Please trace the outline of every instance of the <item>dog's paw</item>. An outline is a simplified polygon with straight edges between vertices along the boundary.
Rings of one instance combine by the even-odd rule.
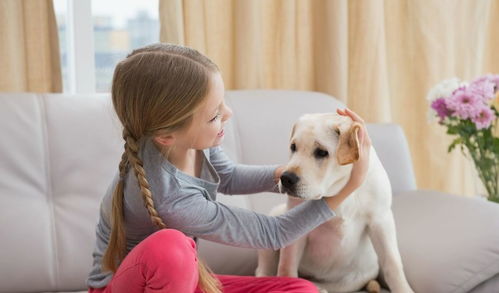
[[[371,280],[367,283],[366,287],[366,291],[369,293],[380,293],[381,291],[381,287],[379,283],[375,280]]]
[[[319,292],[320,293],[329,293],[328,290],[325,289],[320,286],[319,284],[315,283],[314,283],[316,286]]]

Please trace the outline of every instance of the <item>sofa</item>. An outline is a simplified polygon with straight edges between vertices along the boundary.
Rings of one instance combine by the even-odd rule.
[[[120,125],[113,111],[109,94],[72,95],[57,94],[3,93],[0,97],[0,292],[86,292],[85,280],[90,269],[100,200],[118,168],[118,163],[123,150]],[[368,129],[375,148],[389,176],[393,191],[393,206],[399,247],[407,278],[415,292],[432,293],[461,292],[488,293],[499,292],[499,205],[479,198],[470,198],[417,188],[408,146],[401,127],[395,124],[369,124]],[[285,164],[288,158],[288,141],[292,125],[302,113],[333,112],[344,104],[328,95],[314,92],[273,90],[239,90],[226,92],[226,101],[235,114],[227,126],[223,148],[234,161],[246,164]],[[245,275],[253,274],[256,264],[256,250],[226,246],[202,240],[198,243],[199,254],[216,273]],[[231,196],[219,195],[219,200],[227,204],[267,213],[275,205],[285,200],[285,195],[273,193],[263,193],[246,196]]]

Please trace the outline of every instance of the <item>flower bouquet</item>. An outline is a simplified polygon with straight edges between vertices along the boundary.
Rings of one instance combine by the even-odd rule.
[[[439,124],[445,126],[448,134],[457,136],[449,146],[448,152],[452,151],[455,147],[460,146],[461,150],[465,156],[469,155],[473,161],[479,177],[487,192],[489,201],[499,202],[499,139],[496,128],[499,115],[499,75],[488,74],[480,77],[469,83],[456,78],[445,80],[438,84],[429,91],[427,98],[430,104],[430,115],[438,118]]]

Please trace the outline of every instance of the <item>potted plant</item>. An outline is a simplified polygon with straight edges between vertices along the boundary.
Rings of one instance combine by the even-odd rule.
[[[487,192],[487,197],[489,201],[499,202],[499,139],[497,132],[499,112],[499,75],[488,74],[469,82],[462,81],[457,78],[447,79],[438,84],[429,91],[427,96],[430,106],[430,115],[438,118],[438,123],[447,128],[447,134],[456,136],[448,148],[448,153],[459,145],[464,155],[471,158],[477,171],[479,177]]]

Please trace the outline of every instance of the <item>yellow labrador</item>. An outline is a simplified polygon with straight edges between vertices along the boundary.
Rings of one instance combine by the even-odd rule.
[[[389,179],[374,149],[371,146],[368,171],[364,183],[345,200],[335,212],[337,216],[318,227],[291,245],[278,251],[262,250],[258,251],[258,265],[256,276],[300,276],[314,281],[323,292],[351,292],[366,288],[371,292],[379,291],[379,285],[375,280],[381,270],[391,292],[413,292],[406,280],[397,244],[395,225],[391,209],[392,195]],[[359,157],[357,134],[360,125],[349,117],[331,113],[308,114],[301,117],[294,126],[290,141],[291,157],[281,177],[279,188],[289,195],[287,204],[283,204],[273,209],[271,215],[278,215],[295,206],[304,200],[317,199],[338,193],[348,180],[353,164]]]

